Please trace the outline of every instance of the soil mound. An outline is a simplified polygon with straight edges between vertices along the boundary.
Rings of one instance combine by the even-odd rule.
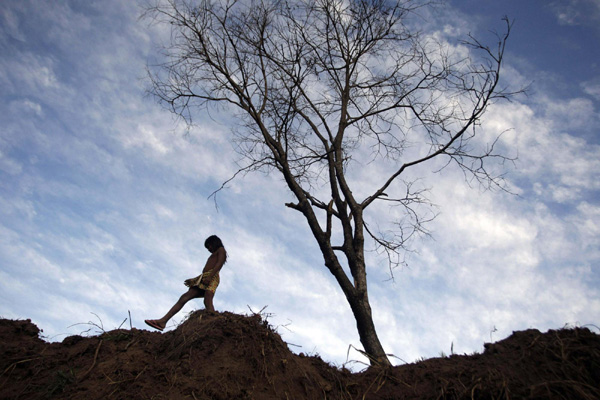
[[[139,329],[109,331],[94,337],[69,336],[60,343],[48,343],[39,338],[39,329],[29,321],[0,320],[0,399],[203,399],[559,399],[600,399],[600,336],[585,328],[565,329],[542,333],[536,330],[517,332],[505,340],[487,345],[484,354],[443,357],[385,369],[373,368],[354,374],[345,369],[332,366],[317,357],[293,354],[277,333],[259,315],[245,316],[229,313],[207,313],[197,310],[175,330],[163,334]]]

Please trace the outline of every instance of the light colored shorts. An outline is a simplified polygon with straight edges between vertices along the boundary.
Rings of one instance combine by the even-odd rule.
[[[213,277],[211,277],[212,273],[210,272],[206,272],[193,279],[192,277],[192,281],[189,285],[185,284],[189,287],[196,287],[202,290],[210,291],[214,294],[220,282],[219,274],[217,274]]]

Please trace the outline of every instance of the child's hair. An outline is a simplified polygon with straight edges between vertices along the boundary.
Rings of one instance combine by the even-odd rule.
[[[205,240],[204,246],[207,248],[210,246],[214,246],[216,248],[224,247],[222,242],[220,238],[218,236],[214,235],[210,236]]]

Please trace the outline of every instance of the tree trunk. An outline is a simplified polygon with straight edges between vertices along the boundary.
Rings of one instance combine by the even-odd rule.
[[[377,335],[368,298],[367,293],[361,293],[351,294],[345,293],[355,318],[361,343],[370,360],[371,366],[392,366]]]
[[[357,329],[361,343],[372,367],[377,366],[389,367],[391,364],[378,337],[373,320],[368,296],[366,280],[366,267],[363,262],[358,268],[361,270],[363,284],[359,285],[353,285],[339,263],[331,248],[326,245],[320,247],[325,257],[327,267],[336,279],[346,298],[350,306],[357,324]]]
[[[344,293],[354,315],[360,340],[372,366],[392,366],[378,338],[372,316],[371,308],[369,303],[366,276],[366,267],[364,259],[364,237],[362,231],[363,226],[362,219],[362,211],[356,207],[353,213],[356,226],[352,235],[350,224],[350,218],[346,215],[341,217],[346,223],[344,229],[346,234],[344,249],[354,280],[353,284],[339,262],[330,241],[330,228],[323,230],[307,197],[305,192],[298,183],[289,168],[287,160],[280,159],[281,169],[289,187],[299,200],[298,204],[289,203],[285,205],[301,212],[305,217],[322,253],[326,266],[335,278]],[[334,197],[341,205],[340,193],[335,193]],[[278,151],[273,152],[276,156],[284,151],[273,144]]]

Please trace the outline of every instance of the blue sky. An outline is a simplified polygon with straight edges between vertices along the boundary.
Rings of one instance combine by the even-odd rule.
[[[145,65],[156,58],[156,44],[168,40],[167,28],[138,20],[141,11],[133,1],[60,1],[44,2],[7,0],[0,7],[0,317],[33,320],[53,342],[88,328],[75,324],[101,320],[106,330],[118,327],[131,311],[133,327],[145,329],[143,319],[160,317],[184,291],[183,280],[198,274],[208,254],[202,243],[213,232],[221,236],[230,254],[214,301],[217,310],[247,313],[263,309],[293,351],[319,355],[338,366],[347,360],[365,361],[350,346],[360,347],[353,317],[340,290],[324,266],[317,247],[300,215],[283,205],[291,199],[279,177],[251,174],[230,184],[219,196],[219,210],[207,197],[236,170],[229,120],[221,115],[197,115],[198,126],[188,130],[146,94]],[[465,353],[481,351],[484,342],[501,339],[515,330],[537,328],[541,330],[600,323],[600,136],[598,130],[600,119],[600,2],[596,0],[528,1],[457,0],[428,15],[422,24],[427,32],[449,40],[469,34],[486,37],[490,29],[502,30],[502,16],[516,20],[506,55],[504,82],[514,87],[531,83],[528,94],[491,107],[482,129],[490,137],[504,130],[502,145],[511,154],[519,154],[515,165],[507,168],[507,181],[515,195],[469,188],[459,171],[448,169],[437,175],[427,168],[420,171],[440,215],[428,226],[434,237],[413,242],[414,253],[407,255],[408,267],[396,269],[392,282],[384,259],[369,251],[370,297],[376,325],[384,347],[398,364],[450,352]],[[202,302],[194,301],[172,320],[171,329]]]

